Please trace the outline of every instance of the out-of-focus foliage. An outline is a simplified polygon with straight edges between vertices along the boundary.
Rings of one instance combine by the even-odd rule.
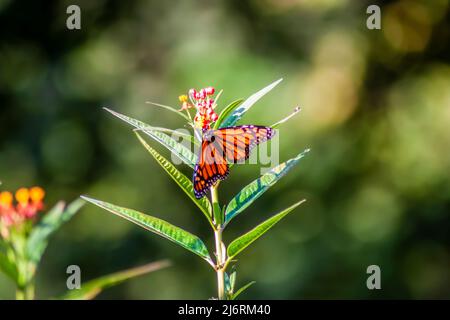
[[[48,204],[87,193],[145,212],[164,212],[165,218],[210,242],[208,222],[197,213],[198,209],[166,175],[121,122],[114,120],[100,108],[106,106],[156,126],[179,128],[183,120],[164,110],[145,103],[149,100],[177,107],[177,97],[191,87],[214,86],[224,91],[219,101],[222,107],[239,97],[245,98],[274,79],[284,77],[284,81],[254,106],[245,117],[269,126],[300,104],[304,109],[285,126],[280,125],[280,160],[293,158],[299,150],[310,146],[312,151],[293,171],[256,202],[241,219],[239,229],[229,225],[226,242],[269,217],[263,212],[275,212],[303,197],[308,199],[298,214],[253,245],[253,250],[239,256],[239,282],[262,278],[249,289],[254,298],[448,298],[450,294],[450,177],[450,115],[449,14],[448,1],[401,0],[381,2],[382,30],[366,29],[366,7],[373,2],[336,0],[240,1],[76,1],[82,12],[82,30],[70,31],[65,27],[67,1],[39,1],[23,2],[2,0],[0,4],[0,179],[7,190],[36,183],[48,189]],[[46,251],[37,280],[41,296],[54,296],[65,290],[67,265],[79,264],[84,282],[96,276],[169,256],[175,265],[150,277],[136,279],[101,294],[99,298],[207,298],[214,288],[208,266],[188,253],[92,206],[88,206],[60,231]],[[229,179],[221,185],[221,198],[227,203],[244,186],[260,176],[259,166],[235,166]],[[369,291],[366,287],[366,266],[379,264],[382,274],[382,291]],[[0,275],[0,298],[11,298],[8,280]],[[185,165],[182,172],[189,176],[192,170]]]

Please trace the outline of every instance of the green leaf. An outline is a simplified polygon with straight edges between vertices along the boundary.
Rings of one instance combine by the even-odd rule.
[[[129,279],[165,268],[170,266],[170,262],[166,260],[154,262],[146,265],[126,270],[115,273],[100,277],[82,284],[80,289],[76,289],[68,291],[65,295],[59,298],[65,300],[87,300],[95,298],[99,293],[105,289],[119,284]]]
[[[158,142],[169,150],[182,160],[186,164],[193,168],[194,168],[197,161],[197,155],[193,154],[189,149],[172,138],[166,134],[160,131],[156,130],[152,130],[150,125],[135,119],[131,118],[107,108],[103,108],[115,116],[131,125],[137,129],[142,131],[153,139]]]
[[[191,141],[194,145],[195,144],[199,145],[198,141],[190,134],[188,134],[175,130],[159,127],[148,126],[146,129],[154,131],[159,131],[159,132],[172,134],[174,136],[182,137],[187,139]],[[136,131],[142,131],[142,129],[133,129]]]
[[[0,271],[1,271],[6,275],[12,279],[16,284],[18,280],[18,271],[15,265],[12,261],[10,261],[6,255],[1,252],[0,253]]]
[[[152,102],[150,101],[146,101],[146,103],[162,108],[175,113],[179,116],[188,121],[189,122],[190,120],[188,116],[187,116],[183,113],[170,106],[165,105],[157,103]]]
[[[231,242],[227,250],[228,258],[228,262],[252,243],[260,237],[295,208],[306,200],[302,200],[278,213],[257,226],[255,228]]]
[[[78,198],[66,207],[64,202],[59,202],[46,214],[43,217],[33,228],[27,242],[27,247],[26,247],[28,259],[37,266],[48,244],[49,238],[63,224],[72,218],[85,203]]]
[[[222,123],[236,107],[242,103],[243,99],[239,99],[232,102],[222,110],[217,119],[214,125],[214,129],[216,129],[220,128]]]
[[[227,293],[230,293],[231,291],[231,287],[230,278],[227,272],[224,272],[224,277],[225,289]]]
[[[229,281],[231,292],[234,292],[235,285],[236,279],[236,271],[233,271],[229,277]]]
[[[269,171],[243,188],[228,204],[225,211],[225,225],[229,223],[236,216],[243,211],[279,180],[307,154],[311,150],[307,149],[294,158],[284,162],[273,168]]]
[[[225,277],[225,287],[228,299],[230,299],[232,298],[235,286],[236,278],[236,271],[234,270],[233,269],[231,273],[229,276],[227,272],[224,273]]]
[[[85,196],[80,196],[85,200],[94,204],[108,211],[134,223],[144,228],[178,244],[179,245],[203,258],[211,264],[211,258],[205,245],[201,239],[194,235],[161,219],[130,209],[118,206],[105,202],[90,198]]]
[[[155,150],[149,146],[143,138],[136,132],[137,137],[142,144],[167,173],[189,197],[200,209],[206,217],[212,226],[212,209],[211,204],[207,197],[202,197],[201,199],[197,199],[194,194],[193,184],[190,179],[189,179],[182,173],[170,162],[162,156]]]
[[[278,127],[282,124],[286,122],[291,118],[301,111],[301,109],[298,105],[297,107],[295,107],[292,113],[287,116],[276,123],[272,124],[270,127],[274,129]]]
[[[243,102],[238,108],[233,111],[231,115],[226,118],[223,122],[220,127],[227,127],[234,126],[242,117],[253,105],[255,103],[266,94],[270,91],[278,84],[283,80],[279,79],[257,92],[252,95]]]
[[[255,283],[256,283],[255,281],[251,281],[251,282],[240,288],[237,292],[232,295],[231,300],[234,300],[242,293]]]

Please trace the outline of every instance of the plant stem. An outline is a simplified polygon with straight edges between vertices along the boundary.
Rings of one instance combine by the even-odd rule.
[[[220,300],[224,300],[225,298],[225,287],[224,272],[222,257],[223,256],[222,249],[222,230],[220,229],[215,231],[216,254],[217,258],[217,264],[216,269],[218,288],[218,299]]]
[[[211,198],[213,207],[213,211],[215,226],[214,234],[215,238],[216,256],[216,269],[218,288],[218,300],[225,300],[225,283],[224,274],[225,270],[223,267],[224,261],[224,256],[222,238],[222,225],[223,220],[222,213],[220,208],[218,196],[217,185],[211,188]]]
[[[221,211],[219,203],[218,192],[218,183],[215,187],[211,187],[211,200],[213,208],[213,213],[214,223],[216,228],[214,229],[220,229],[223,222],[222,212]]]
[[[23,289],[19,288],[17,288],[16,291],[16,300],[23,300],[27,299],[25,297],[25,291]]]
[[[34,284],[32,281],[24,286],[18,286],[16,290],[16,300],[33,300],[34,298],[35,293],[34,292]]]
[[[25,289],[26,300],[34,300],[35,296],[35,294],[34,283],[30,282]]]
[[[32,281],[24,286],[18,286],[16,290],[16,300],[34,300],[35,294],[34,284]]]

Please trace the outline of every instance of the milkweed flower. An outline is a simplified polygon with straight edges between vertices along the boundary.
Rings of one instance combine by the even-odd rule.
[[[186,110],[191,108],[193,107],[188,101],[188,96],[186,95],[180,95],[179,98],[179,100],[182,104],[181,108],[178,111]]]
[[[196,114],[194,118],[194,125],[196,128],[200,128],[204,130],[210,129],[210,125],[218,119],[218,115],[215,111],[216,104],[215,100],[213,96],[215,92],[215,88],[210,86],[202,89],[198,91],[195,89],[190,89],[187,95],[182,95],[178,98],[182,104],[180,111],[183,110],[189,109],[194,107],[196,110]],[[191,98],[189,103],[188,98]]]
[[[4,238],[8,238],[9,234],[9,228],[20,225],[26,221],[33,220],[38,213],[44,209],[44,205],[43,200],[45,196],[45,191],[40,187],[33,187],[31,188],[21,188],[16,191],[14,197],[11,192],[7,191],[0,192],[0,235]]]

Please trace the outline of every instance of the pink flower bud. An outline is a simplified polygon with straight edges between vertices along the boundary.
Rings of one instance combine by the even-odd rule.
[[[206,94],[209,95],[213,95],[215,91],[214,87],[207,87],[206,89],[205,87]]]
[[[201,89],[199,93],[200,97],[200,99],[205,99],[207,94],[206,95],[206,91],[205,89]]]
[[[192,98],[196,98],[195,97],[197,93],[197,91],[193,88],[189,90],[189,94]]]

